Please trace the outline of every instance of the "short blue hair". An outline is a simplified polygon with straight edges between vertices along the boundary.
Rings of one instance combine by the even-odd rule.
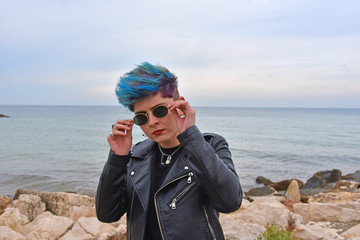
[[[161,93],[163,97],[174,97],[174,94],[177,89],[177,77],[166,68],[162,66],[158,65],[153,65],[147,62],[144,62],[139,65],[133,70],[127,73],[122,77],[120,79],[116,86],[116,94],[118,99],[121,104],[133,111],[134,104],[139,101],[146,97],[158,94],[156,93]]]

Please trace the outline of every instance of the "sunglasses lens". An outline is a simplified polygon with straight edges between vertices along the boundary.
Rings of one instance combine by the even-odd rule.
[[[168,108],[165,106],[159,106],[153,109],[153,115],[158,118],[162,118],[166,116],[168,113]]]
[[[144,114],[137,114],[139,115],[135,115],[133,119],[133,120],[135,124],[140,126],[141,125],[147,124],[146,123],[148,119],[146,115]]]

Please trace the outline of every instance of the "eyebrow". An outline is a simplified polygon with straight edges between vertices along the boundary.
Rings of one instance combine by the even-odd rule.
[[[151,111],[155,108],[162,105],[165,106],[166,106],[166,103],[162,102],[164,103],[160,103],[150,108],[150,112]],[[137,114],[148,113],[145,111],[139,111],[135,112],[135,116]]]

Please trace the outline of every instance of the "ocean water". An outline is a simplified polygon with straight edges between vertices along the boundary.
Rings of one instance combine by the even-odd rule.
[[[197,125],[202,132],[213,132],[223,135],[228,141],[239,178],[245,191],[257,186],[255,180],[257,176],[264,176],[274,181],[292,178],[297,178],[305,182],[309,178],[317,171],[339,169],[345,174],[360,170],[360,109],[301,109],[269,108],[195,108],[197,112]],[[20,106],[0,105],[0,112],[10,116],[10,118],[0,118],[0,195],[13,196],[17,188],[27,188],[43,191],[68,191],[86,194],[95,194],[98,180],[109,151],[106,137],[111,130],[111,126],[117,119],[132,118],[132,113],[119,106]],[[137,125],[134,129],[134,143],[146,139]]]

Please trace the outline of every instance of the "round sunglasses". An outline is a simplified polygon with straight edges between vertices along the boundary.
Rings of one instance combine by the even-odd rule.
[[[157,118],[161,118],[165,117],[168,113],[168,109],[166,106],[160,105],[161,106],[156,106],[152,111],[153,116],[154,116]],[[133,118],[133,120],[135,124],[140,126],[146,124],[148,121],[148,113],[137,113]]]

